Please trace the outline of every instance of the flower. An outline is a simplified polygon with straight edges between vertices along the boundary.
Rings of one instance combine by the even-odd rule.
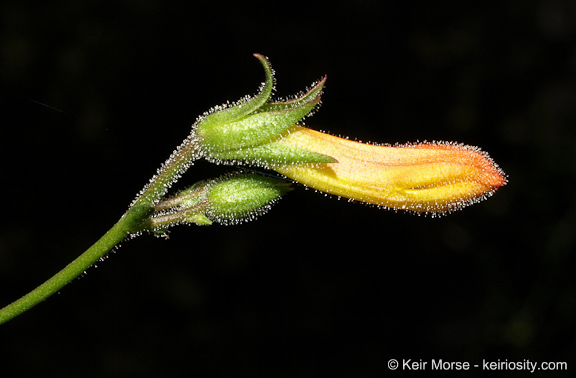
[[[291,179],[323,192],[388,208],[422,212],[441,213],[459,209],[488,197],[507,182],[505,175],[489,156],[478,148],[454,143],[438,142],[388,146],[358,143],[295,125],[313,111],[319,103],[326,78],[317,82],[306,92],[285,101],[274,101],[270,99],[274,82],[272,69],[267,59],[261,55],[255,54],[264,68],[265,78],[260,93],[253,97],[246,97],[235,105],[216,107],[197,121],[189,138],[198,149],[199,155],[215,163],[258,166],[273,169]]]
[[[281,143],[291,147],[304,149],[334,158],[338,162],[318,164],[273,165],[273,169],[293,180],[323,192],[388,208],[423,212],[440,213],[458,209],[477,202],[490,196],[500,187],[508,183],[505,174],[486,153],[477,148],[461,144],[438,142],[388,146],[365,144],[337,137],[299,126],[294,126],[283,135]]]

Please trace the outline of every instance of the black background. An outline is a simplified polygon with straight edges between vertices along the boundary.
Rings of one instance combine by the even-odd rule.
[[[253,53],[268,55],[277,73],[277,96],[291,96],[327,73],[328,80],[321,110],[306,125],[364,141],[395,143],[422,140],[452,140],[483,147],[509,175],[509,184],[486,201],[440,219],[393,212],[337,200],[298,186],[261,219],[240,226],[176,227],[167,241],[146,235],[125,243],[106,260],[41,305],[0,327],[0,377],[58,376],[67,377],[250,376],[285,377],[398,375],[387,368],[388,359],[470,361],[567,361],[572,370],[576,353],[575,162],[576,54],[575,48],[576,8],[574,1],[349,1],[269,2],[85,1],[39,2],[3,0],[0,5],[0,304],[8,304],[51,276],[94,242],[123,214],[133,197],[189,131],[196,117],[214,105],[255,93],[264,75]],[[231,170],[199,161],[185,176],[178,187]]]

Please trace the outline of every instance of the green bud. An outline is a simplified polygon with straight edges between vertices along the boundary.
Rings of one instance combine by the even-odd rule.
[[[221,163],[245,163],[263,166],[274,164],[327,163],[336,161],[324,155],[282,145],[277,142],[287,130],[306,116],[310,114],[320,101],[320,97],[326,78],[318,82],[306,93],[291,100],[283,101],[269,102],[274,82],[270,65],[267,59],[260,55],[255,55],[263,65],[266,77],[265,82],[260,93],[254,97],[241,102],[235,106],[215,111],[199,121],[194,128],[192,137],[197,141],[204,157],[214,162]]]
[[[288,183],[280,179],[256,174],[237,173],[223,176],[217,179],[202,181],[170,198],[158,203],[154,208],[155,213],[150,219],[152,224],[151,229],[162,231],[173,225],[194,223],[198,225],[210,225],[214,221],[226,224],[234,224],[253,219],[258,215],[265,213],[276,200],[291,189]]]
[[[271,204],[281,196],[291,190],[288,183],[280,179],[254,174],[242,174],[234,176],[230,176],[220,180],[213,184],[207,196],[208,207],[206,214],[209,218],[217,221],[221,223],[238,223],[243,221],[250,220],[259,215],[264,213],[269,209]]]

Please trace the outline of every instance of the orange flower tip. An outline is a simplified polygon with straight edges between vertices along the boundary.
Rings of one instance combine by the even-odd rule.
[[[421,145],[425,148],[434,148],[450,150],[454,152],[458,157],[454,163],[459,163],[462,165],[469,165],[474,167],[479,171],[473,180],[490,187],[495,190],[502,186],[506,185],[508,181],[505,173],[494,160],[490,157],[488,153],[483,150],[479,147],[456,142],[434,141],[430,143],[424,141]],[[449,158],[447,162],[452,162]]]

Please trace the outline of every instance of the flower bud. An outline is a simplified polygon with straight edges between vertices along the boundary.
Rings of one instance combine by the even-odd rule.
[[[276,200],[291,189],[288,183],[280,179],[256,174],[237,173],[226,175],[216,179],[199,182],[174,196],[157,204],[155,208],[156,213],[151,217],[152,229],[163,230],[172,225],[194,223],[200,225],[210,225],[214,221],[226,224],[234,224],[253,219],[257,216],[265,213]]]
[[[247,163],[266,167],[270,164],[325,163],[335,161],[329,157],[295,147],[290,147],[278,143],[285,131],[309,114],[317,105],[320,101],[320,96],[326,79],[319,81],[307,92],[300,96],[288,101],[269,102],[274,82],[271,68],[267,59],[261,55],[255,54],[264,68],[266,79],[259,94],[251,98],[247,97],[235,106],[217,108],[196,123],[193,132],[193,138],[198,142],[202,155],[213,162],[222,163]]]
[[[276,165],[273,169],[289,178],[308,186],[327,193],[389,208],[423,212],[439,213],[459,209],[488,197],[507,182],[505,174],[486,153],[475,147],[449,143],[424,143],[399,146],[383,146],[364,144],[340,138],[295,125],[282,141],[285,145],[301,148],[336,158],[337,163],[310,165]]]
[[[271,204],[284,194],[291,190],[288,183],[280,179],[254,174],[243,174],[227,177],[212,184],[207,196],[208,205],[206,214],[209,218],[217,221],[221,223],[237,223],[247,220],[251,220],[258,215],[265,213],[270,207]]]

